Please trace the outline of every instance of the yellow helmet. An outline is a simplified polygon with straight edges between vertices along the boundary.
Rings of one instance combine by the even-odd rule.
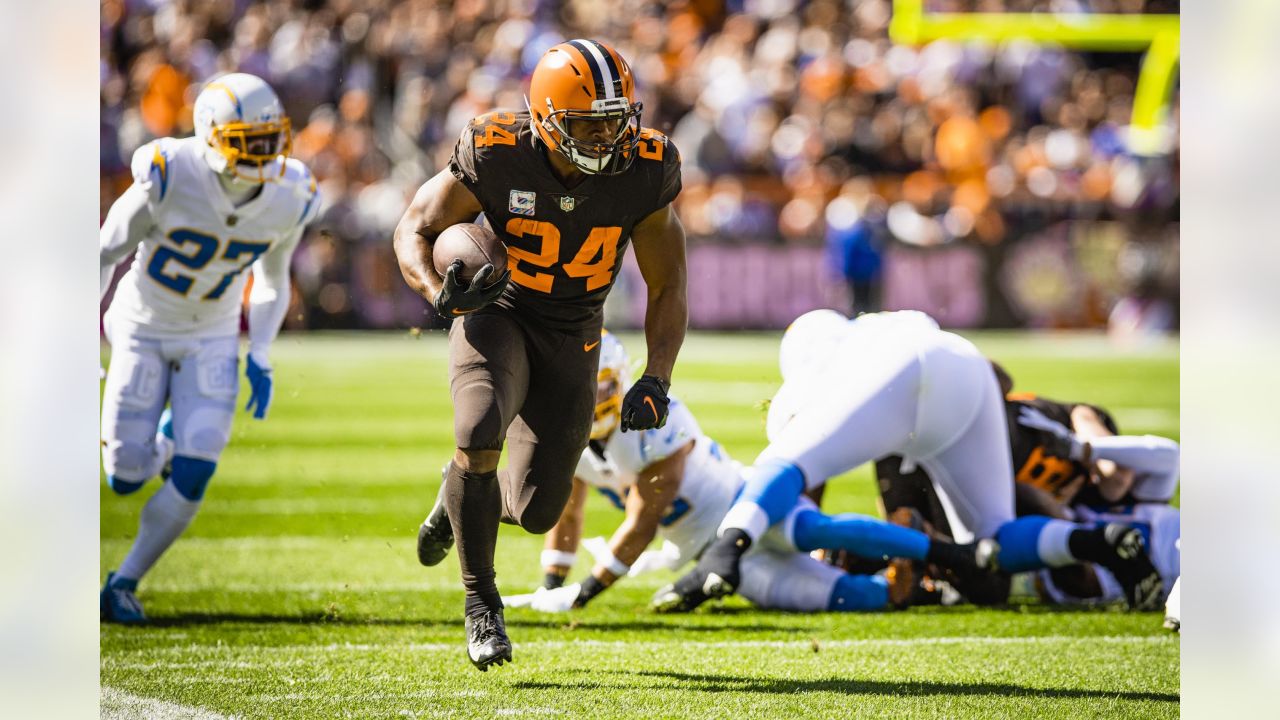
[[[256,76],[244,73],[233,73],[218,77],[203,88],[196,100],[193,113],[196,133],[207,143],[206,161],[215,172],[258,183],[265,182],[283,175],[292,144],[291,125],[276,94],[266,82]]]
[[[620,423],[621,403],[623,395],[630,386],[630,360],[620,341],[614,335],[602,330],[599,366],[597,378],[597,392],[595,409],[590,437],[593,440],[605,440]]]

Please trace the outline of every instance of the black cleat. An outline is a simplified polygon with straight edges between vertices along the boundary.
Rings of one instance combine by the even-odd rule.
[[[505,630],[505,624],[502,610],[487,610],[466,616],[465,623],[468,659],[479,671],[486,672],[490,664],[499,666],[512,661],[512,647]]]
[[[740,583],[740,558],[750,547],[751,541],[744,531],[731,529],[714,541],[691,571],[680,578],[673,584],[658,591],[651,604],[652,609],[660,613],[690,612],[710,599],[727,597],[736,591]]]
[[[1111,551],[1111,557],[1101,563],[1113,574],[1124,590],[1130,610],[1159,610],[1163,599],[1163,584],[1159,574],[1148,555],[1144,538],[1137,528],[1112,522],[1103,529],[1103,535]]]
[[[447,556],[455,541],[452,528],[444,502],[444,487],[443,482],[432,510],[420,526],[417,537],[417,555],[421,564],[428,567],[438,565]]]

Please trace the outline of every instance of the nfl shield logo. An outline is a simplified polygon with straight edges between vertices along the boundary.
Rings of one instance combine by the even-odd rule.
[[[571,212],[575,207],[575,198],[572,196],[561,196],[559,199],[559,205],[561,210],[565,212]]]

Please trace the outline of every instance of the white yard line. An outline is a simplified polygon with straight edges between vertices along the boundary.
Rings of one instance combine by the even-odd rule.
[[[102,686],[100,692],[100,719],[105,720],[230,720],[236,716],[226,716],[199,708],[135,695],[112,687]]]

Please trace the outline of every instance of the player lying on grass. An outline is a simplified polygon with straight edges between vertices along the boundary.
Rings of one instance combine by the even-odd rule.
[[[1006,406],[1017,486],[1019,514],[1037,514],[1098,525],[1113,522],[1130,524],[1142,531],[1149,556],[1162,577],[1161,599],[1168,595],[1180,574],[1180,512],[1169,505],[1178,485],[1180,449],[1174,440],[1152,435],[1121,435],[1112,415],[1098,406],[1080,403],[1061,403],[1028,393],[1006,393]],[[1036,587],[1045,599],[1054,602],[1111,602],[1124,596],[1121,585],[1107,568],[1086,565],[1073,570],[1040,571]]]
[[[1162,577],[1162,596],[1169,592],[1179,573],[1179,512],[1168,505],[1178,481],[1179,444],[1164,437],[1120,435],[1112,415],[1097,405],[1057,402],[1028,393],[1012,393],[1012,379],[996,364],[996,374],[1006,395],[1005,406],[1015,478],[1016,511],[1019,516],[1038,516],[1101,525],[1111,522],[1133,525],[1143,533],[1149,556]],[[950,523],[926,472],[921,468],[903,473],[898,455],[877,461],[876,472],[884,512],[908,526],[924,528],[931,536],[950,538]],[[1113,572],[1104,568],[1086,564],[1039,571],[1036,588],[1047,602],[1110,602],[1125,596]],[[978,585],[958,588],[970,600],[980,603],[1003,603],[1008,597],[1008,575],[982,579]],[[898,563],[898,571],[889,576],[910,578],[926,569]],[[913,522],[906,509],[919,515]]]
[[[542,561],[546,574],[545,586],[534,594],[505,599],[511,606],[529,605],[541,611],[562,611],[583,606],[631,571],[655,536],[663,537],[665,552],[645,554],[645,564],[677,568],[692,559],[713,539],[715,531],[742,488],[741,465],[731,460],[715,441],[704,435],[688,407],[673,396],[665,428],[628,433],[618,432],[622,396],[629,384],[627,354],[615,335],[603,334],[595,414],[589,446],[579,457],[572,496],[558,524],[548,533]],[[976,547],[930,540],[925,534],[858,514],[824,515],[806,498],[801,498],[784,520],[743,561],[743,595],[760,607],[802,611],[883,609],[892,602],[884,577],[846,574],[809,556],[806,551],[833,545],[867,557],[906,557],[935,563],[962,573],[977,572]],[[561,587],[577,555],[588,487],[595,487],[627,514],[605,549],[596,552],[596,565],[583,581]],[[893,603],[905,604],[909,592],[892,599]]]
[[[102,453],[108,484],[117,494],[132,494],[163,469],[165,481],[142,508],[136,540],[117,572],[109,574],[100,597],[101,619],[124,623],[144,622],[145,616],[135,593],[138,582],[191,523],[229,437],[239,385],[237,377],[241,302],[248,269],[254,277],[248,312],[250,342],[245,368],[252,393],[247,406],[258,420],[265,418],[272,395],[272,373],[267,354],[289,306],[289,262],[305,227],[320,210],[316,182],[302,162],[289,158],[290,124],[274,91],[258,77],[237,73],[216,78],[199,93],[194,106],[195,136],[183,139],[161,138],[141,147],[131,160],[134,182],[113,205],[100,232],[101,293],[104,297],[116,266],[133,252],[134,260],[122,279],[104,321],[113,353],[102,401]]]
[[[1091,561],[1114,569],[1132,606],[1149,609],[1158,601],[1160,577],[1146,556],[1140,531],[1118,523],[1101,528],[1041,517],[1015,518],[1011,456],[1001,392],[990,362],[966,339],[940,330],[932,318],[917,312],[878,313],[851,320],[827,309],[800,316],[787,331],[780,347],[780,367],[784,382],[770,404],[767,428],[770,443],[747,473],[746,487],[695,568],[655,597],[655,608],[688,611],[709,599],[734,593],[742,584],[742,558],[770,528],[787,516],[804,490],[819,488],[829,478],[891,454],[901,454],[906,471],[917,465],[926,470],[950,520],[956,541],[995,537],[999,544],[998,563],[1003,570],[1015,572]]]

